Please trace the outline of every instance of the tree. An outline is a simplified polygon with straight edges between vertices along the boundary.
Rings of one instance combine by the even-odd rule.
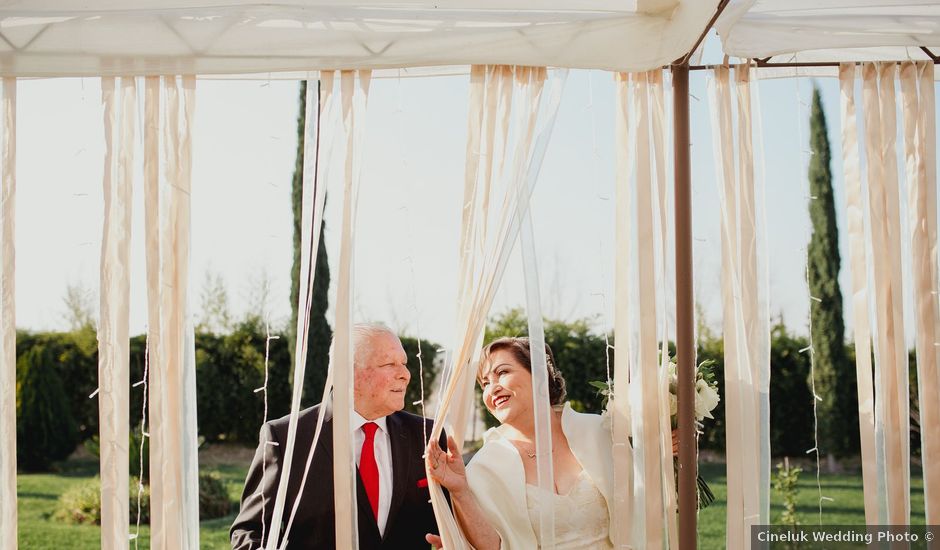
[[[840,258],[830,166],[831,159],[826,120],[821,101],[820,91],[814,88],[810,125],[810,143],[812,154],[808,172],[810,187],[809,211],[812,229],[808,252],[808,273],[810,296],[810,310],[816,392],[822,399],[817,405],[819,451],[829,456],[830,466],[834,465],[833,456],[846,454],[858,448],[856,380],[845,351],[842,297],[838,279],[840,267]]]
[[[228,295],[224,280],[220,274],[206,270],[201,292],[201,313],[195,328],[196,332],[207,332],[221,334],[230,330],[232,323]]]
[[[54,355],[48,346],[40,344],[33,347],[17,361],[16,403],[17,459],[19,466],[26,471],[39,471],[47,469],[53,461],[64,459],[73,451],[78,441],[78,431],[69,407],[69,402],[63,385],[57,372]]]
[[[87,327],[96,328],[96,323],[94,297],[93,291],[80,283],[76,284],[68,284],[66,288],[66,293],[63,298],[63,302],[65,307],[65,318],[71,330],[76,331]]]
[[[325,232],[325,224],[321,219],[321,233],[314,270],[314,281],[312,301],[308,327],[308,340],[303,405],[308,405],[318,402],[321,396],[326,377],[329,360],[328,356],[332,333],[326,318],[330,277],[327,255],[323,236]],[[306,82],[302,80],[299,95],[299,110],[297,122],[298,134],[296,159],[292,185],[293,237],[294,253],[291,274],[291,299],[292,315],[290,329],[291,337],[295,335],[298,316],[298,301],[301,255],[301,230],[302,194],[304,155],[304,138],[306,99]],[[290,344],[291,356],[291,374],[295,363],[294,346]]]

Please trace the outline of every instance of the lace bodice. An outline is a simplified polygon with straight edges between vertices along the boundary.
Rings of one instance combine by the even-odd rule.
[[[609,512],[604,498],[588,475],[582,470],[577,481],[567,495],[553,494],[555,522],[555,550],[609,550],[613,548],[609,538]],[[537,537],[539,531],[538,490],[536,486],[526,484],[526,497],[529,518]]]

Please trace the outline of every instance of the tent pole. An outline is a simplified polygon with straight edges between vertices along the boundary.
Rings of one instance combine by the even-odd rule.
[[[671,65],[673,87],[674,129],[674,161],[676,293],[676,348],[677,352],[678,398],[679,462],[678,470],[679,550],[694,550],[697,545],[697,499],[696,480],[697,476],[696,445],[694,427],[694,375],[695,364],[694,311],[692,263],[691,193],[689,102],[689,67],[687,59],[680,64]]]

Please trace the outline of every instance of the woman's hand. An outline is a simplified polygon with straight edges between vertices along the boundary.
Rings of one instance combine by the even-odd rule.
[[[432,545],[435,550],[443,549],[443,544],[441,536],[431,534],[427,534],[425,538],[428,543]]]
[[[464,463],[455,441],[452,436],[448,436],[448,451],[444,452],[437,441],[433,441],[428,445],[426,457],[430,475],[434,480],[449,491],[453,497],[465,493],[468,487]]]

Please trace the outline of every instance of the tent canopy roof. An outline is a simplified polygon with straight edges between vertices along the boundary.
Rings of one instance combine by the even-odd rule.
[[[0,75],[25,77],[170,74],[231,75],[297,73],[325,69],[438,67],[466,66],[472,64],[508,64],[635,71],[667,65],[690,50],[717,8],[720,0],[437,0],[433,2],[390,0],[282,0],[262,4],[248,0],[91,0],[79,3],[56,0],[0,0]],[[724,53],[737,57],[773,57],[773,61],[849,61],[930,59],[921,46],[940,54],[940,4],[934,0],[731,0],[716,24]]]
[[[940,4],[935,0],[731,0],[716,23],[725,54],[746,58],[762,58],[773,56],[773,61],[783,62],[797,60],[803,62],[833,61],[928,60],[930,56],[920,48],[927,47],[935,54],[940,54]]]
[[[79,3],[50,0],[0,1],[0,73],[18,76],[87,76],[111,74],[240,74],[344,68],[389,68],[492,64],[509,64],[617,70],[645,70],[664,65],[685,54],[693,45],[717,7],[718,0],[437,0],[430,2],[379,0],[281,0],[270,4],[246,0],[89,0]]]

